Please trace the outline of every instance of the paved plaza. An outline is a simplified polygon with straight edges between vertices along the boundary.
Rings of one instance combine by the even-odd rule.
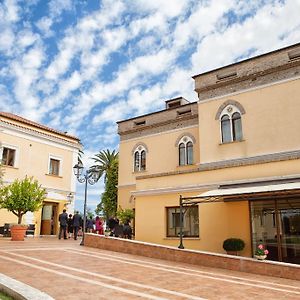
[[[108,251],[80,246],[78,241],[68,240],[58,240],[54,238],[28,238],[23,242],[12,242],[6,238],[0,238],[0,272],[46,293],[55,299],[175,299],[287,299],[300,299],[300,281],[270,277],[212,268],[190,265]]]

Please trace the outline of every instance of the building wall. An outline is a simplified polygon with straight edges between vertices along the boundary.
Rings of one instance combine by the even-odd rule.
[[[294,150],[299,150],[299,141],[298,137],[300,129],[300,123],[297,121],[300,109],[299,95],[300,91],[300,79],[299,79],[262,88],[251,91],[223,97],[204,102],[199,102],[199,123],[200,145],[200,159],[201,163],[247,157]],[[228,100],[234,100],[241,104],[244,108],[246,113],[242,115],[243,141],[233,143],[221,144],[220,127],[220,120],[215,120],[215,116],[220,106]]]
[[[81,147],[78,139],[59,135],[59,134],[32,126],[20,123],[15,120],[1,118],[2,123],[0,125],[1,129],[0,134],[1,147],[0,156],[2,159],[2,151],[3,147],[11,147],[16,149],[16,162],[14,167],[8,166],[3,166],[4,173],[3,180],[5,185],[12,183],[16,179],[23,180],[25,176],[32,177],[38,181],[47,191],[47,196],[45,202],[57,203],[59,213],[66,207],[68,211],[73,213],[74,207],[74,202],[67,206],[67,196],[70,192],[75,196],[75,179],[72,170],[73,165],[77,162],[78,152]],[[41,218],[41,209],[33,214],[29,213],[23,217],[23,223],[35,223],[36,227],[35,234],[40,234]],[[17,217],[3,208],[0,212],[0,227],[5,223],[17,223]],[[49,165],[50,157],[60,159],[60,172],[59,176],[49,175]],[[57,218],[56,222],[58,222],[58,214]]]
[[[199,238],[184,238],[184,246],[189,249],[208,251],[222,253],[226,252],[222,249],[223,242],[226,238],[235,237],[241,238],[245,241],[246,246],[242,254],[250,257],[251,252],[250,225],[248,207],[247,201],[236,203],[215,203],[199,204]],[[179,238],[174,238],[168,237],[166,232],[167,224],[166,207],[179,206],[179,193],[175,194],[143,196],[137,197],[135,202],[136,208],[136,216],[135,220],[136,224],[135,238],[139,240],[172,246],[179,246]],[[198,194],[189,193],[184,196],[194,196]]]
[[[298,120],[300,109],[299,96],[300,92],[299,61],[291,59],[289,50],[300,49],[300,44],[286,49],[244,62],[195,76],[195,89],[199,95],[197,118],[198,122],[188,129],[184,127],[174,130],[179,123],[173,123],[175,128],[169,130],[159,123],[164,117],[171,118],[171,112],[160,112],[151,114],[152,127],[146,128],[134,129],[134,119],[124,121],[119,125],[120,143],[119,194],[123,206],[129,205],[129,199],[133,198],[136,212],[135,229],[136,239],[149,242],[177,246],[179,242],[179,238],[166,238],[167,223],[166,206],[179,206],[179,196],[196,196],[206,191],[216,189],[221,185],[259,182],[300,177],[300,155],[299,140],[300,124]],[[241,238],[247,243],[242,255],[251,256],[251,228],[248,201],[233,202],[199,204],[200,238],[184,238],[185,247],[190,248],[224,253],[222,246],[224,239],[231,237]],[[220,119],[216,118],[219,108],[230,101],[242,106],[242,119],[243,141],[221,144]],[[197,138],[194,146],[195,156],[195,165],[178,168],[178,150],[174,141],[182,132],[190,132]],[[147,170],[143,172],[133,173],[133,165],[132,150],[139,141],[147,145],[149,152],[147,156]],[[136,118],[147,121],[147,115]],[[217,79],[220,72],[226,77]]]

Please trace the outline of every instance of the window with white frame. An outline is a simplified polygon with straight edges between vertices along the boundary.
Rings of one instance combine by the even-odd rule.
[[[178,144],[179,158],[179,165],[181,166],[185,165],[189,165],[193,164],[193,141],[191,137],[185,136],[181,138]]]
[[[16,162],[16,149],[14,149],[9,147],[5,147],[4,145],[2,153],[2,164],[6,166],[10,166],[14,167]]]
[[[134,154],[134,171],[137,172],[146,170],[146,148],[142,145],[140,145],[135,149]]]
[[[60,176],[61,174],[61,170],[62,164],[61,159],[56,157],[51,157],[50,155],[49,160],[49,168],[48,173],[49,175]]]
[[[191,206],[184,210],[183,217],[183,233],[184,237],[199,237],[199,213],[198,206],[194,205],[196,206]],[[167,237],[178,237],[180,232],[180,208],[178,207],[167,207]]]
[[[243,138],[242,130],[242,126],[241,113],[237,107],[233,105],[227,105],[222,111],[220,115],[220,121],[221,139],[222,143],[226,143],[236,141],[241,141]]]

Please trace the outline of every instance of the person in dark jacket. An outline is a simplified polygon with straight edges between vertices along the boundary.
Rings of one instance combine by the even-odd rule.
[[[68,214],[66,213],[66,209],[63,209],[63,214],[62,212],[59,216],[60,227],[59,234],[59,239],[61,239],[62,232],[63,232],[64,238],[65,239],[67,239],[67,230]]]
[[[87,217],[86,224],[86,232],[92,233],[93,231],[94,223],[92,215],[91,217],[90,215],[89,220]]]
[[[77,240],[78,232],[81,226],[82,220],[81,216],[80,216],[78,211],[76,211],[73,217],[73,228],[74,236],[74,240]]]
[[[107,224],[111,232],[110,236],[113,236],[114,235],[114,231],[117,224],[119,224],[119,223],[116,218],[117,217],[113,217],[113,216],[109,218],[108,223],[109,224]]]
[[[69,214],[69,216],[67,224],[68,226],[67,225],[68,231],[68,238],[71,238],[73,233],[73,219],[72,214]]]
[[[132,227],[130,226],[130,222],[131,221],[127,220],[126,221],[124,224],[123,228],[123,232],[124,238],[131,239],[132,239]]]

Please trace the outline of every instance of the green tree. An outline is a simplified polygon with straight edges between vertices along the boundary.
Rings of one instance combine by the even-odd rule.
[[[117,211],[117,216],[120,221],[124,224],[126,221],[130,221],[134,218],[135,214],[134,216],[134,210],[132,209],[122,209],[122,208],[120,205]]]
[[[106,171],[105,189],[101,197],[101,201],[97,206],[95,212],[98,214],[104,213],[103,214],[108,220],[109,216],[111,216],[116,214],[117,208],[118,180],[118,159],[115,159],[111,164],[110,168]]]
[[[109,149],[101,151],[93,157],[92,158],[94,161],[94,165],[90,166],[90,171],[98,174],[98,181],[104,174],[104,182],[106,182],[108,174],[110,171],[115,160],[118,160],[118,153],[114,149],[111,153]]]
[[[32,177],[28,178],[27,175],[21,182],[17,179],[11,184],[0,189],[0,208],[4,208],[11,212],[18,217],[18,224],[21,224],[23,215],[28,212],[33,212],[39,209],[42,205],[43,201],[46,197],[46,190],[39,185],[37,180],[33,180]]]

